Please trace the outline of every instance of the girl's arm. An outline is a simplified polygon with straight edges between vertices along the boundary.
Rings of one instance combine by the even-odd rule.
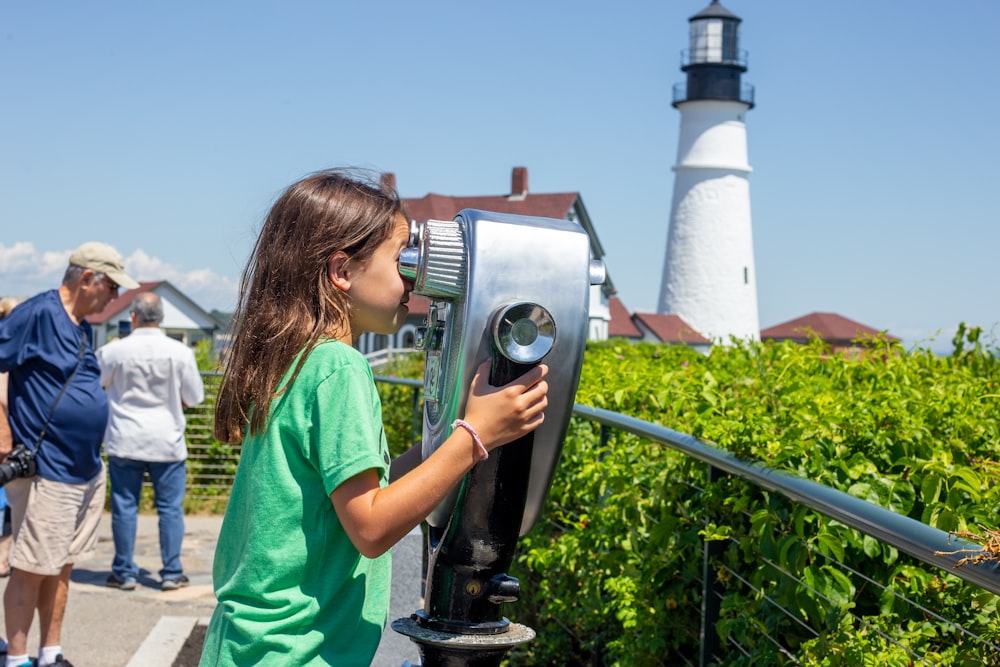
[[[393,467],[392,481],[386,488],[379,488],[377,471],[368,470],[347,480],[332,492],[331,499],[348,535],[359,552],[371,559],[381,555],[423,520],[480,459],[481,455],[470,434],[459,427],[423,463],[419,462],[420,450],[412,447]],[[472,384],[464,419],[474,427],[489,451],[529,434],[542,423],[547,400],[546,365],[539,365],[504,387],[492,387],[488,385],[489,361],[480,366]]]

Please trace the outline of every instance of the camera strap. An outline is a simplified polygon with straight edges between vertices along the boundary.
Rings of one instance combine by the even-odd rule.
[[[82,330],[78,355],[76,363],[66,380],[52,406],[31,453],[37,454],[46,432],[48,426],[51,421],[59,402],[67,390],[82,362],[85,354],[87,338],[86,330]]]

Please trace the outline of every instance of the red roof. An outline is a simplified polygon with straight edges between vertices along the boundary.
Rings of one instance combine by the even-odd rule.
[[[825,341],[832,343],[849,344],[856,339],[876,336],[883,332],[844,317],[835,313],[824,313],[816,312],[764,329],[760,333],[762,340],[788,340],[805,341],[813,334]],[[885,335],[890,340],[898,340],[895,336]]]
[[[609,298],[609,306],[610,320],[608,330],[608,337],[642,338],[642,333],[635,325],[630,314],[620,298],[613,296]]]
[[[711,341],[693,329],[679,316],[675,314],[635,313],[633,318],[647,328],[664,343],[703,344],[711,344]]]
[[[510,214],[561,219],[566,219],[578,197],[578,193],[530,194],[514,197],[504,195],[494,196],[449,196],[430,193],[421,198],[404,198],[403,202],[409,217],[420,222],[430,219],[450,221],[463,209],[475,209]]]
[[[473,209],[521,216],[549,218],[559,220],[570,220],[578,224],[588,234],[593,258],[602,259],[605,254],[578,192],[571,192],[536,194],[529,193],[527,167],[512,167],[509,195],[455,196],[431,193],[419,198],[402,198],[402,202],[410,219],[421,223],[429,219],[451,221],[464,209]],[[602,290],[608,295],[615,293],[611,275],[607,272]],[[382,173],[382,183],[395,189],[396,179],[394,173]]]
[[[108,318],[125,310],[130,306],[132,301],[138,294],[151,291],[160,285],[165,281],[153,281],[149,282],[140,282],[139,287],[122,293],[114,299],[110,300],[103,310],[97,314],[87,316],[86,320],[93,325],[96,324],[102,324],[108,320]]]

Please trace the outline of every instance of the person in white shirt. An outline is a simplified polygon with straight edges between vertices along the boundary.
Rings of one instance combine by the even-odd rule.
[[[183,501],[186,489],[186,453],[184,408],[204,401],[204,389],[193,351],[181,342],[169,338],[160,327],[163,317],[163,303],[155,293],[146,292],[135,296],[130,309],[132,331],[127,337],[111,342],[96,351],[101,370],[100,383],[107,389],[110,411],[104,441],[111,486],[112,529],[115,555],[106,585],[123,590],[135,590],[140,572],[133,558],[138,509],[144,474],[148,471],[153,487],[159,525],[159,538],[162,566],[159,572],[162,590],[173,590],[189,584],[180,559],[184,530]]]

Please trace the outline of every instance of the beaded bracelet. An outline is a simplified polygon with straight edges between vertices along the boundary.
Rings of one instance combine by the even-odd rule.
[[[452,423],[452,429],[460,427],[466,430],[472,438],[482,454],[480,460],[485,460],[489,458],[489,453],[478,433],[476,431],[469,423],[461,419],[455,419]]]

